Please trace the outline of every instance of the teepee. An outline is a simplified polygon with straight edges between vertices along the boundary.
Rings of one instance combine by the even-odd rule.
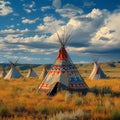
[[[51,95],[53,95],[57,93],[58,91],[63,90],[67,90],[72,92],[74,91],[81,92],[85,94],[88,90],[88,88],[82,77],[80,75],[76,67],[73,63],[68,54],[65,48],[66,44],[70,38],[70,35],[68,34],[63,33],[61,37],[60,36],[57,32],[57,35],[60,45],[61,46],[57,56],[52,66],[51,65],[51,69],[48,72],[45,78],[40,85],[38,89],[39,92],[43,92],[42,91],[46,92],[46,94]]]
[[[45,77],[47,73],[47,69],[46,66],[43,66],[42,72],[41,73],[39,77],[42,81]]]
[[[96,59],[94,62],[94,66],[92,71],[89,77],[89,79],[93,80],[94,79],[99,80],[97,79],[102,79],[106,78],[106,75],[105,74],[98,63]]]
[[[19,78],[23,77],[22,76],[21,74],[16,67],[17,61],[14,63],[10,61],[9,60],[11,67],[11,68],[7,74],[4,78],[5,79]]]
[[[2,67],[2,70],[0,74],[0,78],[1,78],[5,77],[6,73],[5,69]]]
[[[39,77],[37,75],[32,68],[31,66],[26,77],[28,78],[32,77],[30,78],[34,78]]]

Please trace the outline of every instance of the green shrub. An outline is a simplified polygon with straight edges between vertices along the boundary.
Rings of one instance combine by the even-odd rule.
[[[83,104],[83,99],[81,98],[79,98],[74,101],[74,105],[79,106]]]
[[[48,114],[49,113],[47,108],[43,106],[42,106],[38,108],[36,108],[36,112],[43,114]]]
[[[18,104],[14,107],[13,111],[16,112],[26,112],[27,110],[25,107],[25,105],[21,103],[22,104]]]
[[[16,92],[22,91],[22,88],[18,87],[14,86],[16,87],[13,87],[13,91]]]
[[[10,115],[10,114],[9,110],[5,107],[0,107],[0,115],[2,118],[7,117],[11,116]]]
[[[120,111],[115,111],[112,113],[111,120],[120,120]]]

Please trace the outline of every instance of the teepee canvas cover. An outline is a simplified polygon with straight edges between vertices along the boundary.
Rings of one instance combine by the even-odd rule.
[[[39,87],[39,91],[43,91],[47,93],[49,95],[53,95],[59,91],[62,90],[76,91],[86,93],[88,89],[88,88],[82,77],[80,75],[76,67],[71,60],[65,48],[66,43],[69,38],[68,37],[65,39],[61,39],[59,35],[60,34],[57,34],[59,39],[59,41],[61,45],[61,47],[58,53],[57,57],[55,61],[51,67],[42,83],[41,83]]]
[[[27,77],[34,77],[32,78],[39,77],[37,75],[32,68],[33,67],[31,67],[28,72]]]
[[[14,63],[10,62],[11,66],[11,68],[7,74],[4,79],[19,78],[22,77],[22,76],[16,67],[16,63]]]
[[[94,64],[94,66],[92,71],[89,77],[89,79],[93,80],[94,79],[98,79],[96,80],[101,79],[107,78],[106,77],[106,76],[104,72],[102,70],[97,61],[95,61]]]
[[[47,70],[45,66],[43,66],[43,69],[41,73],[39,78],[42,80],[44,79],[47,73]]]
[[[6,73],[5,69],[3,67],[2,70],[0,74],[0,78],[1,78],[5,77]]]

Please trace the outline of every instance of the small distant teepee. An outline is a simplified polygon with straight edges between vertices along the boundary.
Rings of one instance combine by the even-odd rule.
[[[37,75],[32,68],[31,66],[26,77],[28,78],[32,77],[30,78],[34,78],[39,77]]]
[[[39,77],[42,81],[45,77],[47,73],[47,69],[44,65],[41,73]]]
[[[38,89],[39,92],[43,92],[42,91],[49,95],[53,95],[57,93],[59,91],[63,90],[67,90],[73,92],[73,91],[82,92],[83,94],[87,92],[88,90],[88,88],[84,80],[80,75],[76,67],[73,63],[68,54],[65,48],[65,47],[67,43],[70,38],[70,34],[66,34],[65,32],[60,36],[57,32],[57,35],[60,45],[61,46],[57,56],[55,60],[55,61],[51,67],[51,68],[48,72],[45,78],[40,85]]]
[[[94,79],[99,80],[97,79],[102,79],[106,78],[106,76],[102,69],[101,68],[97,61],[99,60],[94,60],[94,66],[92,71],[89,77],[89,79],[93,80]]]
[[[6,73],[5,69],[2,67],[2,70],[0,74],[0,78],[1,78],[5,77]]]
[[[9,60],[11,67],[11,68],[7,74],[4,78],[5,79],[17,78],[21,78],[23,76],[21,74],[16,67],[17,61],[14,63],[10,61]]]

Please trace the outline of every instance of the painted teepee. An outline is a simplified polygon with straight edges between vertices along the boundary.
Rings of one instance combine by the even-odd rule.
[[[48,72],[45,78],[40,85],[38,89],[39,92],[43,92],[42,91],[46,92],[46,94],[51,95],[53,95],[57,93],[58,91],[62,90],[75,91],[85,93],[88,91],[88,88],[82,77],[80,75],[76,67],[71,60],[65,48],[67,42],[70,38],[70,35],[68,35],[64,33],[61,38],[57,32],[57,35],[59,42],[61,46],[57,56],[52,66],[51,67],[51,68]]]
[[[5,69],[3,67],[2,70],[0,74],[0,78],[1,78],[5,77],[6,73]]]
[[[17,61],[14,63],[10,61],[11,68],[4,78],[5,79],[19,78],[23,77],[22,76],[18,69],[16,67]]]
[[[38,77],[34,70],[32,68],[31,66],[26,77],[29,78],[34,78]]]
[[[94,80],[92,79],[96,79],[97,80],[106,78],[106,76],[102,69],[98,63],[96,59],[94,62],[94,66],[92,71],[89,77],[89,79]]]
[[[45,65],[44,65],[42,69],[42,71],[39,77],[42,81],[43,80],[47,74],[47,69]]]

